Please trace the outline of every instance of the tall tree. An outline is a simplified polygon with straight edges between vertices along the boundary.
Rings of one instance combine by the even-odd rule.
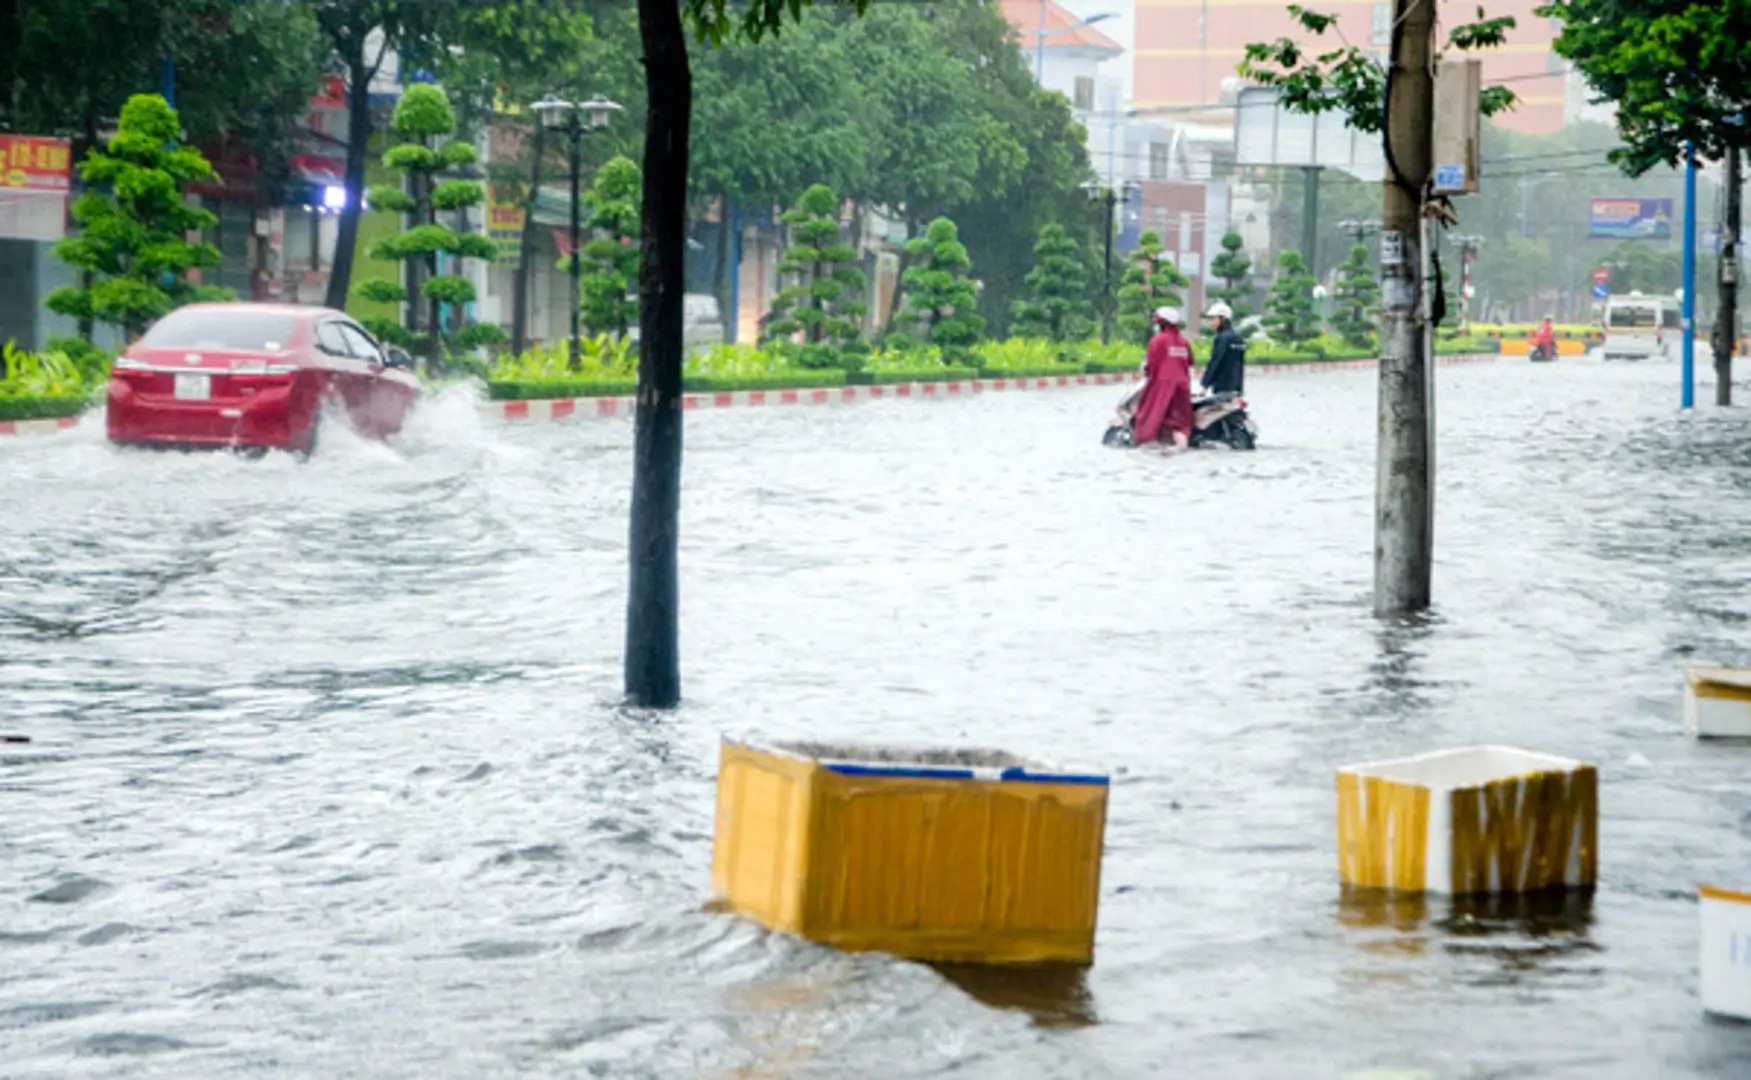
[[[467,0],[306,0],[331,51],[333,63],[342,74],[347,96],[348,138],[345,153],[345,203],[340,213],[334,256],[325,301],[329,307],[343,308],[351,289],[368,154],[375,126],[369,98],[370,87],[391,52],[405,68],[431,62],[448,44],[463,37],[463,13]]]
[[[1338,270],[1338,278],[1334,289],[1332,325],[1349,345],[1359,348],[1371,348],[1375,344],[1377,327],[1374,315],[1380,296],[1380,287],[1370,260],[1367,245],[1355,244]]]
[[[1308,270],[1304,259],[1298,251],[1290,250],[1279,255],[1277,274],[1265,302],[1266,315],[1263,321],[1273,338],[1291,345],[1297,345],[1316,338],[1319,334],[1314,311],[1314,289],[1316,282]]]
[[[1237,323],[1252,313],[1250,305],[1254,292],[1249,280],[1253,262],[1244,249],[1244,240],[1238,232],[1230,230],[1220,240],[1222,251],[1211,260],[1210,274],[1223,282],[1221,287],[1210,290],[1210,299],[1228,304]]]
[[[1541,15],[1561,20],[1562,29],[1554,45],[1556,53],[1575,64],[1595,91],[1616,104],[1617,125],[1625,145],[1611,157],[1629,176],[1640,176],[1658,165],[1677,166],[1688,152],[1700,159],[1727,160],[1730,190],[1738,191],[1739,160],[1751,144],[1751,0],[1554,0],[1538,10]],[[1713,336],[1718,404],[1730,404],[1733,350],[1736,339],[1736,246],[1741,224],[1738,198],[1729,198],[1719,280],[1721,303]]]
[[[1051,223],[1042,227],[1034,247],[1035,267],[1026,277],[1028,297],[1017,302],[1013,330],[1020,335],[1044,337],[1058,343],[1081,340],[1087,336],[1093,324],[1093,314],[1088,295],[1089,274],[1078,244],[1060,224]]]
[[[779,31],[788,19],[799,17],[808,0],[743,0],[739,19],[731,16],[731,0],[637,0],[647,93],[642,221],[639,387],[636,404],[625,679],[628,700],[643,706],[670,707],[679,702],[678,613],[678,522],[682,441],[681,374],[684,349],[683,327],[684,267],[692,82],[683,17],[703,40],[720,45],[734,33],[754,41]],[[860,13],[868,0],[852,0]]]
[[[592,334],[611,333],[620,338],[626,337],[631,319],[636,316],[636,304],[627,297],[638,267],[639,201],[642,183],[638,165],[626,157],[615,157],[604,164],[595,174],[589,196],[591,209],[589,224],[595,235],[584,244],[580,302],[583,321]]]
[[[1177,290],[1187,286],[1189,282],[1170,259],[1166,258],[1161,236],[1153,230],[1145,230],[1140,234],[1138,246],[1130,258],[1117,295],[1119,305],[1118,320],[1123,336],[1135,343],[1147,343],[1151,335],[1151,312],[1157,307],[1165,305],[1182,306],[1184,299]]]
[[[865,278],[858,266],[856,249],[841,238],[840,200],[828,186],[815,184],[804,193],[783,217],[793,243],[780,265],[781,272],[792,277],[792,283],[778,292],[766,330],[771,339],[783,339],[801,332],[808,346],[802,354],[806,366],[828,367],[840,364],[846,353],[858,351],[861,318],[867,309],[863,297]]]
[[[187,236],[213,226],[212,212],[188,207],[181,192],[186,185],[213,180],[212,167],[196,149],[176,144],[180,128],[176,112],[159,95],[136,95],[123,107],[117,132],[104,151],[93,150],[78,170],[88,189],[76,200],[72,212],[82,231],[60,242],[54,251],[65,263],[92,276],[90,287],[65,286],[52,292],[46,302],[49,309],[65,316],[114,325],[130,340],[171,309],[197,299],[231,299],[230,291],[197,285],[188,280],[191,271],[218,265],[220,252],[210,244],[188,242]]]
[[[981,337],[985,320],[977,311],[977,289],[970,275],[972,261],[953,221],[937,217],[927,228],[923,236],[911,239],[906,247],[915,261],[901,276],[907,302],[895,320],[904,340],[907,331],[921,331],[924,341],[940,348],[947,363],[961,363]],[[891,337],[888,344],[905,344]]]
[[[480,204],[486,196],[481,182],[443,174],[475,163],[477,155],[472,143],[454,138],[455,116],[443,89],[422,83],[408,88],[398,101],[391,127],[404,140],[385,153],[385,163],[405,174],[405,186],[381,185],[368,192],[372,207],[404,213],[411,225],[406,231],[379,241],[369,253],[374,260],[406,264],[409,280],[418,280],[418,295],[427,305],[424,354],[431,363],[441,366],[445,359],[444,329],[439,318],[440,304],[461,308],[475,299],[474,283],[458,272],[440,274],[440,258],[494,258],[498,247],[487,237],[440,223],[439,212],[457,212]],[[377,303],[396,303],[409,299],[410,291],[399,282],[375,278],[361,283],[359,294]],[[497,327],[459,330],[452,342],[463,350],[498,340]],[[371,329],[382,338],[407,343],[412,337],[387,320],[374,320]],[[418,328],[411,316],[408,331]],[[410,304],[410,316],[418,307]]]

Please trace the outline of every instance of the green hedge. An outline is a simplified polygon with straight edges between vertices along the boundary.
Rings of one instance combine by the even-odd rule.
[[[741,391],[829,388],[845,386],[847,382],[847,372],[836,369],[796,370],[766,375],[716,376],[684,376],[683,391],[691,393],[707,393]]]
[[[1136,359],[1128,361],[1115,361],[1097,360],[1088,362],[1085,366],[1088,374],[1117,375],[1133,374],[1139,371],[1143,362],[1141,352]]]
[[[90,398],[84,395],[55,395],[25,396],[0,396],[0,421],[12,421],[46,419],[58,419],[80,416],[92,403]]]
[[[915,383],[960,381],[976,380],[982,376],[977,368],[953,366],[934,365],[920,368],[894,368],[879,370],[867,370],[850,373],[846,381],[852,385],[891,385]]]
[[[980,377],[987,380],[998,379],[1028,379],[1040,377],[1071,376],[1085,374],[1087,369],[1086,364],[1047,364],[1045,365],[1020,365],[1006,369],[987,367],[981,370]]]
[[[494,400],[536,400],[622,396],[633,396],[637,391],[636,379],[561,379],[496,380],[488,384],[488,397]],[[756,390],[808,389],[838,387],[846,384],[846,372],[834,370],[796,371],[760,376],[709,377],[691,376],[683,378],[683,390],[687,393],[709,393]]]

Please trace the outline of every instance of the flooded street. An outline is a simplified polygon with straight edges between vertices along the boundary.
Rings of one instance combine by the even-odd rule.
[[[1441,369],[1436,614],[1420,625],[1387,629],[1370,617],[1375,373],[1254,375],[1248,388],[1263,448],[1166,458],[1100,447],[1115,388],[690,416],[682,550],[684,709],[652,716],[618,708],[631,428],[618,421],[498,428],[457,397],[436,402],[392,448],[333,437],[313,462],[112,452],[97,426],[0,445],[0,729],[35,741],[0,749],[0,1076],[970,1076],[1340,1077],[1372,1068],[1431,1078],[1751,1076],[1751,1028],[1706,1021],[1697,1002],[1697,881],[1751,884],[1751,748],[1690,742],[1680,725],[1682,663],[1751,659],[1751,412],[1676,413],[1677,366],[1509,360]],[[827,951],[706,910],[717,737],[747,734],[986,746],[1114,771],[1095,966],[1083,977],[1019,979]],[[1601,782],[1599,893],[1555,907],[1346,904],[1337,886],[1332,768],[1359,760],[1498,742],[1596,761]]]

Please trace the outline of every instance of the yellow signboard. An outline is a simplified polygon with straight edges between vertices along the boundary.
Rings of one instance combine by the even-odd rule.
[[[488,188],[486,208],[488,235],[498,244],[499,254],[496,262],[501,265],[516,265],[521,257],[522,241],[527,213],[512,191],[493,185]]]

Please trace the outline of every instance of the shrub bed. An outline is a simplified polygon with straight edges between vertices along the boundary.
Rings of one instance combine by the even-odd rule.
[[[10,395],[0,396],[0,422],[28,420],[59,419],[80,416],[92,403],[92,398],[83,394],[56,394],[52,395]]]

